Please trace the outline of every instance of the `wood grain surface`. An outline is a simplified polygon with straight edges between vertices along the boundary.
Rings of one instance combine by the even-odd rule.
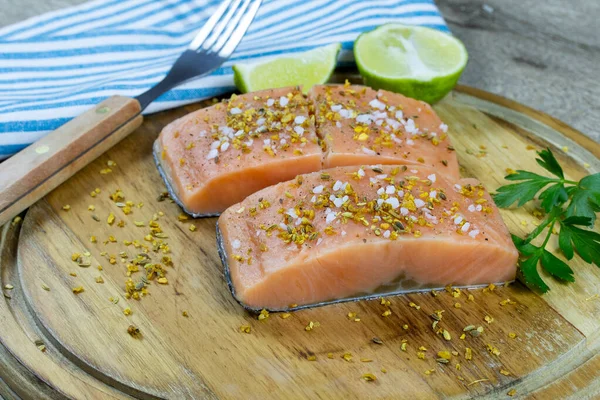
[[[592,0],[485,0],[434,0],[453,33],[465,43],[470,56],[470,61],[461,79],[460,83],[504,96],[554,116],[600,142],[600,113],[590,111],[600,109],[600,87],[597,83],[598,67],[600,63],[600,37],[597,30],[600,2]],[[82,3],[87,0],[18,0],[19,7],[14,6],[16,0],[0,0],[0,26],[11,24],[50,11]]]
[[[215,245],[214,218],[179,221],[180,209],[170,201],[158,201],[164,187],[153,164],[150,150],[153,140],[164,125],[201,105],[195,105],[150,116],[140,129],[30,209],[22,223],[4,226],[0,261],[2,284],[11,283],[10,299],[0,299],[0,340],[12,355],[11,360],[42,383],[23,385],[21,396],[30,397],[37,392],[73,398],[277,398],[423,398],[468,397],[505,398],[513,388],[519,397],[533,392],[539,399],[554,393],[595,393],[597,386],[591,383],[598,343],[600,302],[597,298],[600,270],[574,261],[577,284],[562,285],[545,276],[553,291],[540,298],[518,283],[490,291],[465,289],[457,298],[444,290],[435,297],[428,293],[389,298],[389,308],[376,301],[345,304],[298,312],[285,319],[275,313],[262,322],[242,310],[227,290]],[[600,170],[600,161],[577,144],[582,136],[573,129],[555,130],[557,121],[516,104],[473,89],[462,88],[435,107],[450,129],[464,175],[478,177],[491,191],[502,184],[506,167],[539,171],[531,149],[551,145],[570,179]],[[137,301],[123,296],[128,261],[143,250],[124,245],[123,240],[145,242],[149,221],[156,217],[169,245],[174,266],[167,268],[168,284],[149,283],[147,296]],[[512,232],[521,234],[533,228],[536,219],[525,209],[501,211]],[[451,341],[433,332],[431,314],[436,310],[445,310],[439,325],[450,333]],[[128,216],[109,196],[119,189],[134,205]],[[459,338],[467,324],[485,328],[481,336]],[[437,362],[437,351],[457,351],[448,365]],[[558,377],[575,385],[569,390],[552,389]],[[117,162],[111,174],[99,174],[109,160]],[[135,338],[126,333],[130,324],[140,329],[141,335]],[[71,259],[72,253],[84,254],[83,268]],[[371,372],[378,380],[368,383],[360,377]],[[348,312],[356,312],[360,323],[347,318]],[[304,329],[312,321],[321,325],[308,332]],[[467,346],[473,353],[472,361],[464,359]],[[239,332],[242,325],[251,326],[251,334]],[[162,254],[149,250],[150,257],[159,260]],[[111,212],[116,217],[112,226],[106,221]],[[381,315],[387,307],[393,311],[389,318]],[[140,272],[131,275],[136,283],[142,278]],[[20,376],[7,375],[13,385]],[[423,360],[418,355],[420,346],[425,347]],[[349,362],[341,357],[346,353],[353,354]],[[83,292],[74,295],[73,289],[82,286]],[[97,188],[101,190],[94,198],[89,194]],[[137,227],[134,221],[144,221],[144,227]],[[515,304],[500,304],[508,298]]]

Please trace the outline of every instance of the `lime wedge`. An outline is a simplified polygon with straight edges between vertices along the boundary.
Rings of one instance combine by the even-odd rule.
[[[467,63],[468,55],[462,42],[450,35],[434,29],[393,23],[380,26],[374,30],[360,35],[355,42],[354,55],[359,70],[366,84],[376,89],[388,90],[431,103],[440,100],[455,86]]]
[[[277,58],[260,63],[248,64],[233,64],[234,81],[237,88],[243,93],[251,92],[266,89],[301,85],[306,93],[313,85],[327,82],[335,68],[338,54],[341,48],[341,43],[336,43],[304,52]]]

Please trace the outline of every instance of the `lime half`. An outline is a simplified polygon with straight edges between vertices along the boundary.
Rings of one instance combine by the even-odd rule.
[[[233,64],[234,78],[235,84],[240,91],[244,93],[267,89],[301,85],[306,93],[313,85],[327,82],[335,68],[338,54],[341,48],[341,43],[335,43],[308,51],[277,58],[260,63],[248,64]]]
[[[374,30],[360,35],[354,45],[354,55],[359,70],[366,84],[376,89],[388,90],[431,103],[440,100],[455,86],[467,63],[468,55],[462,42],[450,35],[434,29],[393,23],[380,26]]]

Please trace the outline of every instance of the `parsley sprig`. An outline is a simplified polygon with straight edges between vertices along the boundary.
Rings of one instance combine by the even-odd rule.
[[[520,207],[537,197],[541,207],[546,213],[545,217],[539,225],[523,239],[512,234],[513,241],[521,255],[519,264],[522,276],[527,284],[545,293],[549,288],[538,273],[538,263],[552,276],[562,281],[574,282],[574,273],[567,263],[545,248],[553,232],[559,228],[559,247],[566,260],[572,260],[576,252],[584,261],[600,266],[600,233],[593,230],[596,219],[596,213],[600,211],[600,173],[587,176],[578,182],[565,179],[563,170],[549,148],[538,152],[537,163],[554,177],[549,177],[526,171],[520,170],[506,176],[505,179],[519,182],[500,187],[494,195],[495,204],[502,208],[507,208],[516,203]],[[543,243],[539,246],[530,243],[537,237],[545,233]]]

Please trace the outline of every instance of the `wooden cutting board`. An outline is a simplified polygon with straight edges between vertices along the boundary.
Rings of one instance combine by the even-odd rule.
[[[227,289],[215,244],[215,218],[179,221],[180,210],[175,204],[158,198],[164,187],[151,158],[151,146],[163,125],[202,106],[198,104],[150,116],[139,130],[30,209],[22,222],[3,227],[0,254],[0,276],[6,297],[0,299],[0,376],[0,394],[41,398],[217,398],[221,399],[308,398],[401,398],[422,399],[477,396],[505,398],[514,388],[516,397],[530,395],[541,398],[597,394],[598,351],[600,326],[600,269],[577,261],[572,262],[577,283],[565,286],[542,274],[553,290],[540,297],[519,283],[490,290],[464,290],[458,295],[442,291],[436,296],[426,293],[389,298],[392,315],[383,318],[384,307],[377,301],[342,304],[293,313],[286,320],[276,313],[261,322],[238,306]],[[557,120],[513,102],[471,88],[460,87],[434,107],[448,125],[465,176],[476,176],[492,191],[503,183],[507,168],[539,171],[533,150],[550,146],[572,180],[600,170],[600,146]],[[154,217],[164,232],[174,265],[167,267],[168,284],[149,283],[148,295],[139,300],[124,297],[127,260],[144,250],[123,243],[136,240],[147,245],[148,223]],[[501,212],[512,233],[521,235],[533,229],[536,219],[528,208]],[[431,313],[445,309],[440,325],[450,333],[451,341],[433,333]],[[128,215],[108,197],[119,189],[133,205]],[[484,333],[459,339],[466,325],[483,326]],[[456,351],[449,364],[436,363],[437,351]],[[72,253],[88,253],[89,266],[80,266],[70,258]],[[127,334],[130,324],[141,330],[137,338]],[[378,379],[369,383],[360,377],[370,372]],[[142,272],[132,273],[133,282],[140,283]],[[308,332],[305,327],[312,321],[321,324]],[[239,331],[243,324],[251,327],[250,334]],[[113,225],[106,223],[110,213],[116,215]],[[471,348],[472,360],[465,359],[466,348]],[[150,249],[153,260],[163,255]],[[359,323],[348,317],[348,313],[356,313]],[[117,164],[107,173],[109,159]],[[83,293],[73,294],[75,287],[83,287]],[[341,356],[350,352],[349,362]],[[97,187],[101,193],[90,196]]]

